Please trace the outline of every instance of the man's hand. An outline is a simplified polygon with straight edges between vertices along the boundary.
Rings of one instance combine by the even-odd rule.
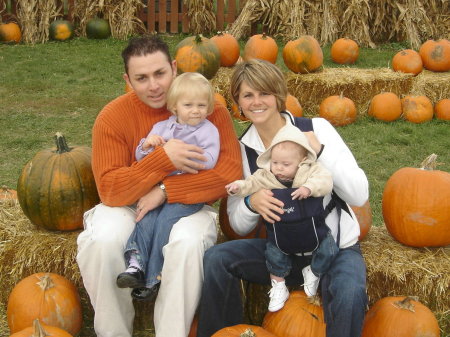
[[[164,193],[159,186],[154,186],[147,194],[140,198],[137,204],[136,213],[136,222],[140,221],[144,217],[146,213],[157,208],[159,206],[165,202],[166,198]]]
[[[164,149],[167,155],[177,169],[187,173],[198,173],[198,170],[204,169],[206,166],[193,160],[194,159],[206,162],[207,158],[203,154],[203,149],[197,146],[184,143],[183,141],[176,139],[171,139],[163,145],[163,149]]]
[[[282,208],[285,204],[283,202],[273,197],[272,191],[265,189],[263,189],[251,195],[250,199],[250,203],[253,209],[263,217],[267,221],[270,223],[274,223],[276,221],[280,221],[281,219],[278,214],[283,214],[284,212]]]

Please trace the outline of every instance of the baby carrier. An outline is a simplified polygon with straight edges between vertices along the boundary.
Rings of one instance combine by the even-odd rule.
[[[273,243],[282,251],[287,254],[308,254],[316,250],[321,242],[330,230],[325,222],[325,218],[336,208],[340,220],[342,209],[351,214],[346,203],[333,191],[331,195],[331,200],[324,208],[323,203],[323,197],[309,197],[305,199],[297,200],[292,200],[291,194],[296,188],[286,188],[282,189],[273,189],[274,197],[284,202],[284,214],[280,215],[282,220],[273,224],[263,221],[267,229],[267,239]],[[251,173],[255,172],[258,168],[256,165],[256,160],[258,156],[255,150],[245,145],[245,150]],[[295,124],[302,132],[313,131],[312,120],[307,118],[295,117]],[[338,226],[337,244],[339,247],[340,231],[340,226]]]

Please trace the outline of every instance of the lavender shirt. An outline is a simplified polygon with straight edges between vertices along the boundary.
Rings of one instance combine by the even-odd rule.
[[[149,134],[156,134],[161,136],[166,141],[173,138],[181,140],[188,144],[195,145],[201,147],[204,151],[203,155],[207,158],[206,162],[194,160],[205,165],[205,169],[210,169],[214,167],[217,162],[220,150],[220,139],[218,129],[209,121],[205,119],[197,125],[193,126],[185,124],[179,124],[176,120],[176,116],[172,115],[166,120],[156,123],[151,130]],[[145,151],[141,148],[146,138],[142,138],[136,149],[135,156],[138,161],[144,158],[149,153],[153,151],[155,147],[151,147],[149,150]]]

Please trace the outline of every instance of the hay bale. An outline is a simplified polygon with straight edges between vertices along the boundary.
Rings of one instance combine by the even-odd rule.
[[[411,89],[408,94],[413,95],[423,95],[428,97],[432,102],[434,104],[440,100],[446,98],[450,98],[450,72],[435,72],[424,70],[414,78],[412,84]]]

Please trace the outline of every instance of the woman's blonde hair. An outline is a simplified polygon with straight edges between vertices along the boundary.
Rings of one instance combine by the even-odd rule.
[[[286,109],[285,103],[288,92],[288,90],[284,76],[280,69],[275,65],[267,61],[258,59],[252,59],[241,63],[236,66],[231,78],[230,87],[231,95],[235,103],[237,104],[241,85],[244,81],[253,89],[262,92],[270,94],[275,96],[278,110],[282,111]]]
[[[207,97],[208,105],[208,115],[212,113],[214,108],[214,94],[213,89],[210,83],[204,76],[199,73],[190,72],[186,72],[176,77],[172,83],[168,91],[167,96],[167,107],[174,115],[177,101],[184,95],[197,97],[203,95]]]

